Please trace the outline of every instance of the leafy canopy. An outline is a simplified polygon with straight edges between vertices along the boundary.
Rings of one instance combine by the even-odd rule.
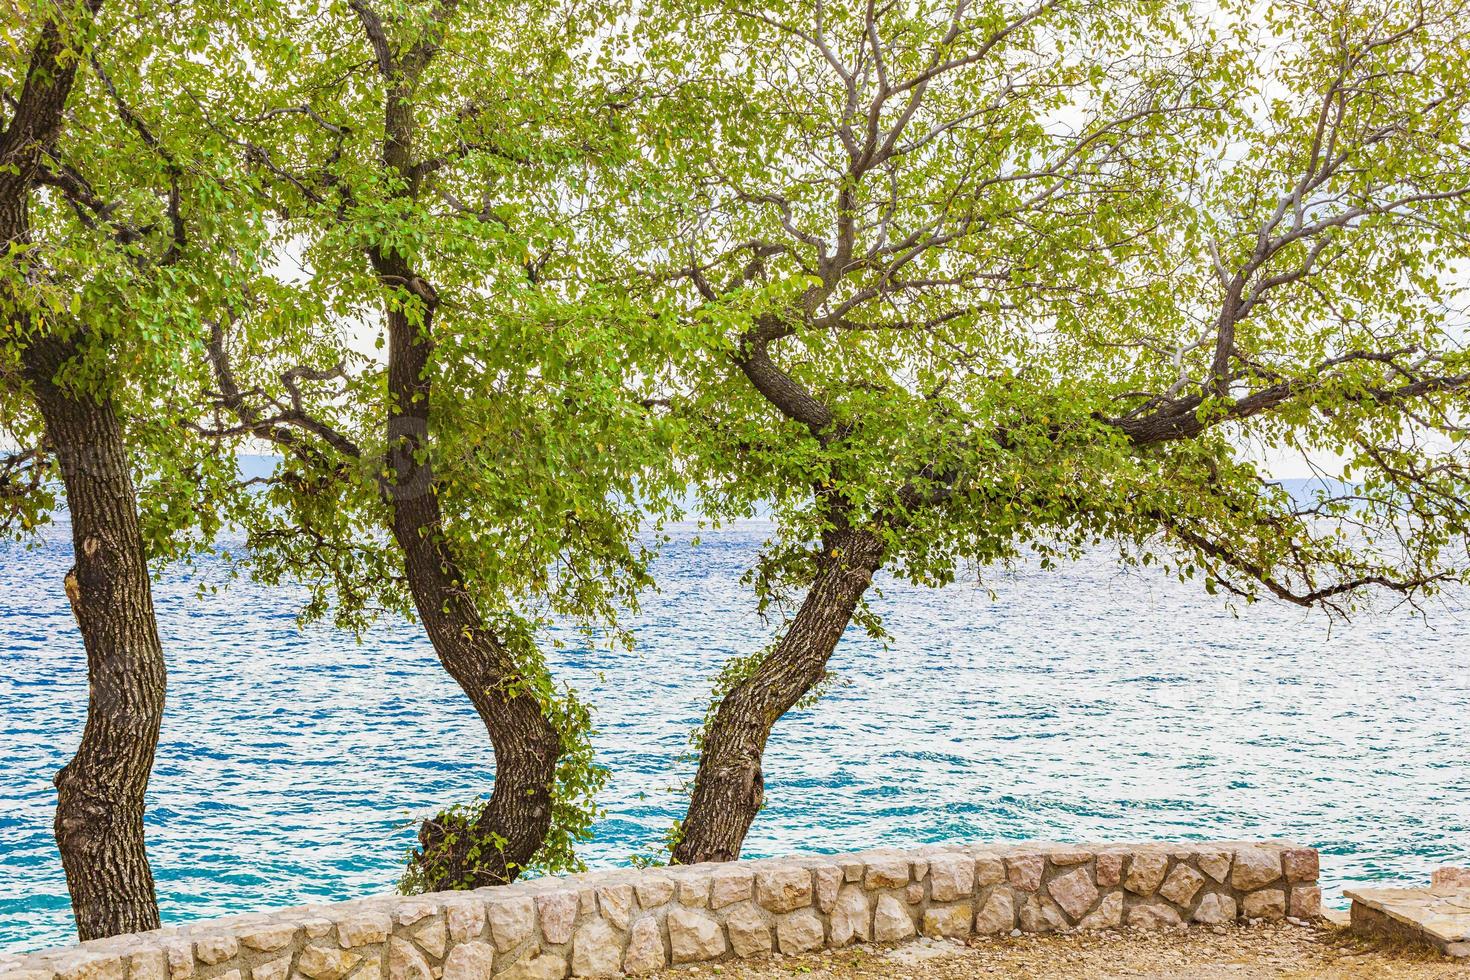
[[[1467,250],[1466,11],[1459,1],[1236,4],[1039,2],[785,3],[751,5],[713,0],[670,4],[646,24],[651,62],[684,97],[650,121],[652,169],[664,179],[659,200],[642,203],[631,248],[666,286],[666,299],[713,338],[677,381],[710,505],[733,514],[772,498],[783,528],[762,572],[772,596],[812,575],[810,543],[835,528],[863,528],[885,536],[890,568],[919,582],[946,582],[965,558],[982,564],[1035,550],[1047,558],[1113,538],[1130,561],[1163,561],[1249,599],[1261,593],[1344,611],[1366,585],[1418,595],[1465,573],[1465,358],[1451,313],[1453,263]],[[1270,481],[1261,460],[1283,453],[1348,461],[1310,502]]]

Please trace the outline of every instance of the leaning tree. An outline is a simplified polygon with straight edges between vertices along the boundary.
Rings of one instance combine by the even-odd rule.
[[[417,617],[442,663],[476,709],[493,745],[496,772],[488,800],[451,808],[424,822],[403,885],[411,890],[504,884],[534,864],[550,871],[575,866],[574,845],[589,833],[604,775],[591,759],[588,712],[571,690],[556,685],[541,652],[554,617],[623,642],[616,618],[648,580],[640,531],[664,498],[669,426],[649,416],[646,391],[668,355],[661,333],[610,266],[602,228],[607,174],[628,149],[618,117],[633,96],[616,83],[616,4],[353,1],[345,5],[291,5],[276,12],[252,41],[261,78],[253,99],[214,123],[269,186],[286,268],[258,281],[259,295],[222,313],[209,348],[216,418],[196,429],[212,442],[264,441],[284,457],[245,523],[251,571],[265,580],[297,579],[312,589],[307,611],[357,629],[382,610]]]
[[[186,434],[170,393],[188,377],[203,379],[198,359],[208,335],[196,312],[222,301],[232,286],[219,276],[221,250],[233,251],[232,266],[251,264],[265,229],[243,202],[251,196],[190,103],[177,102],[173,93],[184,84],[204,98],[222,97],[241,69],[222,43],[218,9],[204,3],[178,7],[73,1],[18,4],[6,38],[15,57],[0,62],[0,238],[6,245],[0,269],[0,436],[7,445],[0,467],[0,530],[24,538],[63,513],[69,519],[74,564],[63,581],[88,658],[88,711],[78,751],[55,778],[58,795],[55,829],[80,939],[157,928],[159,921],[153,877],[144,846],[144,802],[165,703],[165,664],[150,593],[149,564],[187,556],[208,544],[224,517],[234,480],[234,460],[202,452]]]
[[[681,93],[649,115],[648,161],[683,191],[641,204],[628,241],[692,324],[716,338],[670,388],[670,411],[694,428],[689,455],[714,513],[740,513],[772,500],[779,530],[754,572],[758,598],[783,618],[770,645],[730,662],[717,682],[686,817],[675,829],[675,861],[734,860],[763,801],[762,754],[776,721],[819,691],[836,644],[853,622],[882,630],[863,598],[879,570],[926,585],[950,582],[960,567],[1035,555],[1043,564],[1109,542],[1124,563],[1159,563],[1245,602],[1262,595],[1343,614],[1375,588],[1412,601],[1466,575],[1466,411],[1470,372],[1454,307],[1453,261],[1470,251],[1470,14],[1463,0],[1338,0],[1211,5],[990,0],[741,3],[691,0],[650,19],[650,61]],[[1307,501],[1269,479],[1261,459],[1282,452],[1334,463],[1333,479]]]

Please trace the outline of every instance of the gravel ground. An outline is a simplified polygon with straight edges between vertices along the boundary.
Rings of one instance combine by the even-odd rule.
[[[886,980],[965,980],[998,977],[1044,980],[1091,980],[1102,977],[1204,980],[1263,980],[1267,978],[1298,978],[1316,980],[1468,980],[1470,963],[1445,958],[1433,950],[1407,946],[1390,947],[1366,942],[1332,925],[1306,927],[1262,925],[1214,930],[1197,929],[1160,933],[1094,933],[1047,937],[1033,936],[997,940],[973,939],[967,944],[921,940],[896,947],[870,947],[817,954],[674,969],[659,975],[667,979],[717,976],[724,980],[788,980],[797,976],[815,980],[879,978]]]

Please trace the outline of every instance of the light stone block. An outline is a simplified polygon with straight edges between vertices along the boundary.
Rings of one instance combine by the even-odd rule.
[[[1087,931],[1094,931],[1120,928],[1123,920],[1124,904],[1124,896],[1122,892],[1111,892],[1103,897],[1094,910],[1078,922],[1077,929]]]
[[[239,943],[233,935],[202,935],[195,939],[195,955],[199,962],[208,965],[218,965],[236,956],[239,949]]]
[[[1020,929],[1025,933],[1044,933],[1064,931],[1069,926],[1063,912],[1054,901],[1041,894],[1032,894],[1026,900],[1019,910]]]
[[[1197,854],[1197,862],[1201,871],[1218,883],[1225,883],[1230,871],[1232,862],[1232,856],[1229,852],[1217,851],[1208,851]]]
[[[1242,902],[1242,914],[1249,919],[1259,919],[1278,920],[1285,917],[1287,910],[1287,895],[1282,889],[1262,889],[1245,895]]]
[[[403,938],[395,936],[389,941],[388,962],[388,980],[433,980],[431,968],[422,951],[411,942]]]
[[[467,898],[447,901],[444,907],[446,925],[451,941],[461,944],[477,938],[483,933],[485,918],[485,906],[483,900],[476,898]]]
[[[776,913],[785,913],[812,905],[813,894],[811,873],[805,868],[788,866],[761,870],[754,876],[756,902],[767,910]]]
[[[619,930],[626,931],[630,926],[635,904],[634,890],[630,884],[602,886],[597,889],[597,902],[600,913],[609,923]]]
[[[666,904],[673,898],[675,891],[674,883],[669,878],[653,875],[645,877],[640,877],[635,884],[635,890],[641,907],[646,910],[658,907]]]
[[[1318,852],[1314,849],[1304,848],[1291,848],[1282,852],[1281,857],[1284,873],[1288,882],[1314,882],[1318,879],[1320,868]]]
[[[1178,911],[1171,906],[1161,901],[1141,903],[1126,910],[1126,920],[1129,927],[1142,930],[1157,930],[1177,927],[1183,923]]]
[[[168,965],[166,956],[162,948],[150,948],[133,953],[128,958],[128,980],[167,980]]]
[[[1235,889],[1244,892],[1253,891],[1278,880],[1282,876],[1281,857],[1276,851],[1255,847],[1247,847],[1236,852],[1230,882]]]
[[[666,919],[674,963],[700,962],[720,957],[726,950],[726,943],[720,923],[706,913],[687,907],[671,909]]]
[[[978,856],[974,862],[974,882],[976,887],[986,887],[1000,884],[1005,881],[1006,875],[1004,864],[1001,859],[991,856]]]
[[[536,924],[536,909],[533,899],[527,896],[517,898],[493,899],[485,903],[486,917],[493,943],[500,952],[508,952],[532,937]]]
[[[975,926],[976,933],[984,935],[994,935],[1008,933],[1016,927],[1016,914],[1013,893],[1007,887],[997,887],[991,893],[976,915]]]
[[[431,900],[421,899],[406,901],[396,906],[393,910],[393,919],[398,926],[408,928],[438,911],[438,904]]]
[[[290,972],[291,964],[291,958],[288,954],[256,965],[250,969],[250,980],[286,980]]]
[[[1012,887],[1022,891],[1034,892],[1040,889],[1045,868],[1045,856],[1038,854],[1023,854],[1005,857],[1008,882]]]
[[[751,870],[737,867],[718,870],[710,877],[709,908],[718,909],[750,899],[755,875]]]
[[[867,941],[871,934],[871,910],[867,895],[862,888],[855,885],[843,885],[830,916],[830,944],[834,947],[842,947],[856,941]]]
[[[910,869],[908,860],[897,858],[881,858],[868,863],[863,880],[866,888],[870,890],[876,890],[906,887],[910,879]]]
[[[1318,918],[1322,915],[1321,900],[1321,889],[1314,885],[1294,885],[1291,890],[1289,897],[1288,911],[1292,917],[1309,920]]]
[[[357,965],[361,958],[358,954],[345,950],[312,943],[303,948],[297,959],[296,971],[313,980],[339,980],[347,975],[350,970]]]
[[[1089,912],[1098,899],[1099,893],[1086,867],[1076,867],[1071,870],[1054,878],[1047,886],[1047,890],[1051,897],[1061,908],[1071,920],[1077,921]]]
[[[262,952],[273,952],[288,947],[295,939],[298,929],[294,923],[286,922],[278,922],[261,925],[239,933],[238,938],[240,944],[249,949]]]
[[[580,899],[577,891],[563,890],[536,896],[535,900],[543,937],[546,943],[553,945],[560,945],[570,941],[574,925],[580,906]]]
[[[579,900],[579,907],[580,913],[589,916],[597,916],[598,908],[595,889],[591,887],[579,887],[577,891]]]
[[[817,907],[822,913],[830,913],[835,905],[839,890],[843,882],[843,871],[838,865],[818,865],[811,869],[814,891],[814,900]]]
[[[1224,925],[1234,922],[1237,917],[1237,905],[1233,897],[1218,893],[1211,893],[1202,898],[1192,917],[1192,921],[1204,925]]]
[[[738,957],[749,957],[767,954],[773,950],[772,930],[768,916],[748,901],[732,911],[728,916],[725,923],[731,948]]]
[[[459,944],[453,948],[445,959],[443,967],[442,980],[488,980],[492,977],[494,960],[493,949],[489,944],[477,940]]]
[[[962,856],[938,857],[931,860],[929,872],[931,900],[938,902],[951,902],[970,897],[974,890],[975,864],[970,858]]]
[[[692,876],[681,877],[678,882],[678,898],[681,905],[694,908],[705,908],[708,904],[710,889],[710,879],[708,875],[702,874],[696,877]]]
[[[441,958],[445,955],[448,944],[448,932],[445,916],[434,915],[418,922],[409,932],[415,942],[426,952],[437,958]]]
[[[163,943],[163,948],[167,959],[169,980],[186,980],[194,975],[195,969],[195,962],[191,943],[176,941]]]
[[[56,962],[54,969],[58,980],[125,980],[128,967],[127,960],[122,956],[96,953],[75,949]]]
[[[915,923],[904,905],[890,895],[884,894],[879,896],[874,916],[873,937],[876,942],[892,942],[910,938],[916,934]]]
[[[1175,866],[1159,890],[1161,896],[1171,902],[1182,907],[1189,906],[1205,881],[1203,875],[1186,865],[1181,864]]]
[[[1128,873],[1122,885],[1126,890],[1142,897],[1152,896],[1163,882],[1167,871],[1169,859],[1167,854],[1150,851],[1139,851],[1131,857]]]
[[[573,941],[572,972],[573,977],[614,977],[622,974],[622,937],[612,924],[601,918],[594,918],[585,922],[577,931]]]
[[[392,928],[391,918],[387,913],[373,912],[350,917],[337,922],[337,932],[340,946],[348,949],[386,942]]]
[[[1115,887],[1121,883],[1124,855],[1116,852],[1098,853],[1095,860],[1095,880],[1097,885],[1102,888]]]
[[[968,903],[949,905],[930,905],[922,914],[921,931],[924,936],[935,939],[943,938],[962,937],[970,934],[972,909]]]
[[[776,928],[778,948],[782,954],[790,955],[814,951],[823,947],[825,940],[825,932],[823,922],[813,910],[806,909],[777,917]]]
[[[633,923],[623,964],[624,971],[631,975],[640,975],[661,970],[666,964],[666,956],[663,940],[657,920],[651,916],[644,916]]]
[[[348,980],[383,980],[383,962],[381,952],[381,947],[374,949],[363,949],[363,960],[349,976]],[[215,980],[224,980],[223,976]]]

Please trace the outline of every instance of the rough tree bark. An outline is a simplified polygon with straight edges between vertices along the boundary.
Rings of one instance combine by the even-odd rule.
[[[448,537],[433,461],[431,366],[439,298],[435,289],[402,253],[374,244],[364,252],[383,289],[388,358],[387,473],[380,481],[390,529],[403,559],[404,575],[416,610],[442,664],[471,700],[487,731],[495,754],[495,777],[490,801],[471,819],[471,834],[447,821],[431,819],[421,824],[416,876],[429,890],[497,885],[515,880],[544,844],[553,817],[552,796],[561,749],[561,736],[535,696],[513,651],[484,620],[474,601],[464,568]],[[434,28],[405,50],[395,45],[382,18],[366,0],[350,2],[372,48],[376,68],[385,86],[381,166],[395,197],[410,206],[418,200],[421,168],[415,162],[415,88],[437,51],[439,34],[454,4],[443,0]],[[297,430],[328,442],[335,452],[361,461],[364,451],[344,435],[301,412],[273,416],[249,408],[228,364],[219,327],[208,350],[224,401],[248,431],[312,462],[318,461]]]
[[[429,443],[431,329],[438,296],[399,259],[373,252],[374,266],[385,281],[407,283],[422,303],[422,324],[413,324],[400,307],[388,311],[389,395],[395,406],[389,418],[391,480],[388,491],[393,535],[403,554],[405,573],[415,606],[443,666],[469,696],[490,735],[495,754],[496,774],[491,798],[475,819],[476,834],[453,838],[451,830],[430,819],[420,830],[421,845],[435,858],[422,869],[433,877],[432,887],[479,887],[513,881],[541,847],[552,821],[551,794],[561,747],[558,734],[534,697],[525,691],[525,679],[512,653],[484,623],[464,585],[465,577],[443,535],[444,522],[429,454],[424,451]],[[480,848],[478,857],[470,853],[476,843],[493,837],[505,840],[504,849]]]
[[[679,864],[735,860],[764,799],[762,756],[773,725],[825,676],[826,666],[884,556],[883,539],[871,530],[853,527],[843,513],[845,507],[820,485],[811,489],[834,527],[824,536],[814,579],[788,629],[751,675],[738,683],[720,701],[707,727],[689,805],[671,856]],[[848,434],[824,403],[776,364],[769,354],[770,343],[790,334],[780,318],[762,318],[745,334],[734,361],[753,387],[785,417],[806,427],[815,441],[826,446]]]
[[[46,444],[59,463],[71,516],[75,564],[63,582],[81,631],[88,662],[88,716],[76,756],[54,777],[58,792],[55,833],[70,891],[79,937],[84,940],[159,927],[153,879],[144,843],[144,801],[165,702],[165,667],[154,615],[147,564],[122,428],[108,398],[58,383],[58,374],[79,353],[75,342],[53,336],[31,316],[26,292],[38,273],[27,248],[33,241],[28,205],[42,154],[58,137],[79,60],[72,53],[101,6],[101,0],[58,4],[42,27],[31,53],[24,85],[0,141],[0,241],[11,243],[12,267],[0,282],[0,310],[13,325],[25,382],[42,418]]]
[[[541,848],[552,821],[552,794],[561,747],[559,734],[528,687],[526,678],[512,651],[485,623],[466,585],[466,576],[444,533],[445,521],[435,483],[430,441],[432,336],[440,298],[402,254],[373,246],[366,253],[385,290],[410,292],[418,301],[411,317],[399,301],[385,303],[388,344],[388,497],[392,532],[404,558],[405,575],[418,613],[443,666],[471,699],[495,748],[496,770],[491,798],[474,819],[475,832],[467,836],[430,819],[420,829],[422,871],[431,888],[478,887],[513,881]],[[396,52],[379,16],[362,0],[352,4],[374,50],[386,87],[382,164],[394,180],[397,194],[412,201],[419,193],[419,173],[414,161],[416,126],[413,98],[419,78],[437,52],[437,33],[431,31],[407,51]],[[446,1],[440,12],[446,17],[454,5]],[[505,842],[498,848],[484,846],[491,839]]]
[[[44,422],[47,441],[60,465],[70,512],[75,565],[64,581],[87,653],[89,690],[87,720],[76,756],[54,777],[59,798],[54,827],[69,887],[79,938],[85,940],[160,927],[153,876],[145,851],[144,802],[165,706],[166,666],[155,620],[148,572],[126,446],[112,405],[70,392],[52,381],[72,352],[67,345],[46,339],[29,345],[24,355],[26,373]]]
[[[785,634],[752,675],[738,683],[720,702],[706,732],[691,799],[672,858],[679,864],[737,860],[745,837],[763,802],[762,754],[774,724],[825,676],[827,664],[883,558],[883,540],[868,530],[847,530],[833,533],[824,542],[817,575]]]

